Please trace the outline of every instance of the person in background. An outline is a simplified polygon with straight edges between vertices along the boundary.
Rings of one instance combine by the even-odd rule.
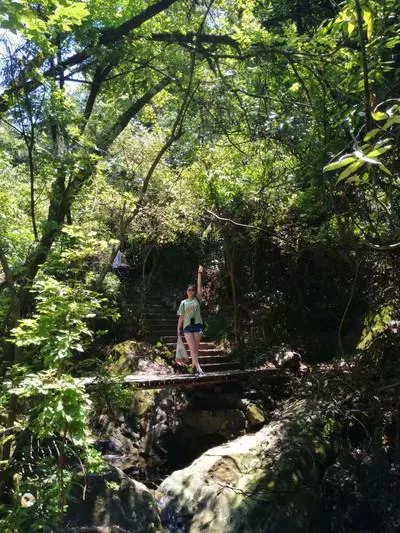
[[[119,250],[118,250],[117,254],[116,254],[112,264],[112,270],[120,277],[126,277],[127,273],[127,270],[130,269],[130,265],[127,263],[125,254]]]
[[[202,283],[203,266],[198,266],[197,290],[195,284],[189,284],[186,291],[187,298],[181,302],[177,312],[178,317],[177,334],[179,338],[181,335],[181,329],[183,328],[185,339],[189,346],[192,362],[192,369],[194,374],[204,375],[198,360],[198,354],[201,337],[204,330],[203,320],[202,320],[200,304],[203,290]]]

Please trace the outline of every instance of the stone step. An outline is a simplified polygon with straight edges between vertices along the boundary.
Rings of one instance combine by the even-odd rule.
[[[199,349],[198,354],[199,352],[199,356],[208,357],[225,357],[230,355],[228,354],[222,350],[220,350],[214,349],[216,350],[208,349]]]
[[[210,355],[217,355],[220,353],[224,353],[224,351],[217,348],[209,343],[201,343],[199,348],[199,352]],[[166,346],[172,351],[175,351],[176,347],[176,343],[170,343]],[[184,343],[186,350],[189,350],[189,347],[187,343]]]
[[[161,327],[169,327],[172,325],[174,325],[176,332],[177,323],[177,319],[169,319],[166,321],[157,321],[157,319],[152,320],[146,319],[145,320],[146,322],[150,324],[157,325]]]
[[[177,323],[178,317],[175,313],[168,313],[164,311],[163,312],[141,313],[141,316],[146,320],[155,320],[162,319],[175,320]]]
[[[199,348],[199,354],[200,352],[204,355],[216,356],[220,354],[227,355],[224,351],[214,347],[215,348],[206,347],[208,346],[203,347],[201,344]],[[184,343],[187,350],[189,350],[189,347],[187,343]],[[174,344],[174,348],[175,350],[175,346]]]
[[[144,324],[147,330],[154,335],[156,332],[160,336],[171,334],[175,331],[176,331],[176,324],[171,324],[165,323],[167,324],[161,324],[151,323],[145,320]]]
[[[199,348],[199,350],[208,354],[211,355],[226,354],[226,351],[221,348],[217,347],[214,343],[200,343]],[[170,349],[175,349],[176,345],[176,343],[166,343],[166,346]],[[184,341],[185,348],[187,348],[189,343],[185,342]]]
[[[141,317],[146,319],[157,318],[173,318],[178,319],[176,312],[165,309],[157,309],[157,310],[142,308],[138,306],[134,306],[130,305],[127,305],[127,309],[136,314],[141,316]]]
[[[147,328],[149,333],[153,339],[160,339],[166,335],[167,334],[171,334],[173,330],[173,328],[167,328],[169,329],[162,328]]]
[[[199,351],[199,355],[204,356],[216,357],[219,356],[225,356],[229,355],[223,350],[218,348],[202,348],[200,345]],[[169,343],[168,346],[169,349],[174,351],[177,344]],[[184,343],[186,350],[189,351],[189,347],[187,343]]]
[[[217,372],[229,370],[239,370],[240,368],[240,364],[236,362],[232,362],[217,363],[213,363],[201,364],[201,368],[202,368],[204,372]]]
[[[173,319],[177,321],[178,320],[178,316],[174,313],[169,313],[165,310],[166,309],[157,311],[158,312],[144,310],[139,308],[131,307],[132,308],[127,308],[136,314],[139,315],[144,319],[148,320],[155,319]]]
[[[214,356],[202,356],[200,352],[199,353],[199,361],[202,366],[205,365],[216,363],[220,364],[229,363],[231,362],[230,357],[226,355]]]
[[[211,359],[215,359],[215,362],[221,361],[226,359],[230,361],[231,359],[230,355],[223,352],[214,354],[206,350],[202,351],[203,350],[199,350],[198,354],[200,358],[207,359],[212,363]],[[187,352],[190,357],[190,351],[191,350],[187,349]]]
[[[169,309],[169,306],[163,303],[160,299],[156,300],[150,300],[146,297],[143,302],[140,300],[131,298],[129,301],[132,305],[140,305],[144,307],[159,309],[160,307],[164,309]]]
[[[141,309],[147,312],[173,312],[173,310],[161,304],[152,304],[146,303],[142,304],[139,302],[134,302],[130,301],[128,305],[136,309]]]
[[[177,319],[173,317],[165,318],[152,317],[150,318],[145,318],[146,323],[154,325],[167,326],[174,325],[176,328],[177,324]]]
[[[176,345],[177,339],[176,333],[175,335],[165,335],[160,338],[161,341],[168,345],[168,344],[172,344]],[[206,335],[202,335],[202,341],[200,342],[200,346],[204,346],[202,345],[206,344],[210,345],[207,347],[211,348],[215,348],[216,347],[214,342],[210,341]],[[184,340],[184,344],[187,344],[183,337],[182,335],[182,339]]]

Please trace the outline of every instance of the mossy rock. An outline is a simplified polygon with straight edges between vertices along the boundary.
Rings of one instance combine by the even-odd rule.
[[[151,390],[137,390],[133,398],[132,405],[132,410],[134,414],[138,417],[143,417],[153,408],[155,403],[155,399],[159,392],[159,390],[153,389]]]
[[[140,356],[140,342],[129,340],[131,341],[125,341],[114,346],[113,347],[110,352],[110,360],[106,366],[108,372],[113,375],[127,374],[135,372],[138,368]]]
[[[256,433],[242,436],[225,444],[210,449],[186,468],[176,471],[163,481],[159,488],[159,499],[162,503],[162,518],[165,524],[179,518],[184,522],[182,530],[188,533],[218,533],[222,532],[237,533],[302,533],[309,530],[308,525],[316,518],[321,519],[319,484],[328,456],[329,444],[321,433],[321,411],[313,402],[300,401],[290,402],[281,408],[278,419],[269,423]],[[261,420],[260,414],[253,408],[257,422]],[[323,512],[322,519],[327,517]]]
[[[91,473],[79,476],[68,498],[69,504],[66,520],[65,532],[90,531],[131,531],[137,533],[157,533],[163,531],[161,526],[157,503],[148,489],[142,484],[128,477],[120,470],[109,466],[106,471],[101,473]]]
[[[105,367],[107,374],[120,376],[132,374],[136,372],[161,373],[167,373],[172,371],[167,362],[160,354],[157,348],[144,342],[132,340],[127,340],[112,347],[109,351],[109,357]]]
[[[251,403],[247,406],[245,414],[247,420],[250,427],[258,427],[265,423],[265,417],[261,409],[256,405],[252,403]]]

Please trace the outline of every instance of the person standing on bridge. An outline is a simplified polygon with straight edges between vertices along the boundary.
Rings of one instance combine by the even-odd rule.
[[[189,284],[187,288],[187,298],[181,301],[177,314],[179,316],[177,328],[177,336],[181,337],[181,328],[183,327],[185,338],[189,346],[192,362],[193,373],[200,375],[205,375],[200,366],[198,359],[198,354],[201,338],[204,328],[201,312],[200,305],[203,290],[202,285],[202,281],[203,267],[200,265],[198,269],[197,287],[193,284]]]

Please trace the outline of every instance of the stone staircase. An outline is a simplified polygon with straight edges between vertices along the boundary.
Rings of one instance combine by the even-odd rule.
[[[141,315],[144,322],[145,328],[148,333],[148,337],[152,342],[161,341],[165,343],[171,350],[175,350],[177,339],[176,333],[177,323],[177,317],[176,312],[161,303],[160,300],[152,297],[147,299],[141,311]],[[202,368],[206,372],[211,372],[231,370],[235,370],[240,368],[239,363],[233,361],[228,353],[217,346],[215,342],[208,338],[207,335],[203,335],[199,350],[199,362]],[[189,354],[189,349],[187,344],[183,337],[186,348]]]

